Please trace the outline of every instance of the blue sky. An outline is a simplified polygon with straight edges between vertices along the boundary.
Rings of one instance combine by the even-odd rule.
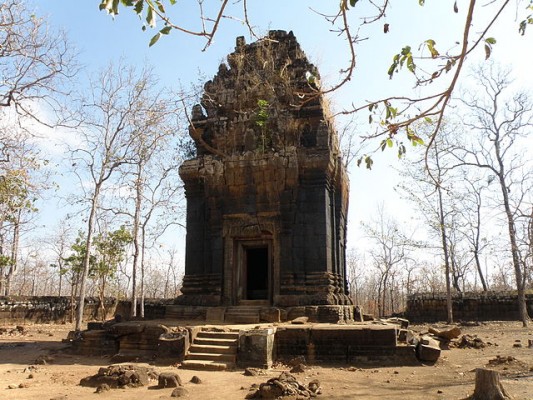
[[[174,32],[149,49],[148,43],[155,31],[143,32],[138,18],[129,10],[124,9],[115,20],[98,9],[99,0],[68,1],[56,0],[34,1],[39,15],[45,15],[53,27],[64,29],[73,45],[78,49],[84,69],[80,77],[82,85],[86,76],[121,58],[128,63],[139,65],[146,63],[153,65],[162,85],[178,87],[197,83],[202,75],[207,79],[214,75],[220,62],[233,50],[236,36],[244,35],[250,43],[247,28],[237,20],[223,20],[213,43],[206,51],[202,51],[206,40]],[[453,13],[453,0],[428,0],[423,8],[417,0],[394,1],[384,22],[390,23],[390,33],[383,33],[383,23],[363,26],[359,32],[362,41],[358,48],[357,71],[350,84],[330,96],[335,110],[341,110],[351,104],[397,94],[413,96],[424,92],[413,88],[413,81],[406,70],[392,80],[388,80],[387,71],[393,55],[408,43],[416,51],[420,43],[432,38],[441,53],[458,48],[455,41],[460,41],[467,1],[458,1],[459,13]],[[339,70],[346,67],[349,57],[345,41],[335,32],[331,32],[332,25],[311,9],[328,14],[338,8],[338,1],[310,0],[261,1],[251,0],[249,4],[249,16],[258,33],[265,33],[270,29],[292,30],[311,61],[317,65],[325,82],[334,83],[339,77]],[[351,190],[349,247],[355,246],[360,237],[359,221],[376,211],[376,204],[383,202],[389,214],[408,219],[407,207],[397,197],[393,189],[398,177],[391,165],[398,166],[395,150],[378,155],[372,171],[351,167]],[[492,58],[511,65],[519,83],[530,84],[529,73],[533,49],[531,32],[523,38],[517,34],[518,22],[513,14],[518,10],[513,5],[490,35],[497,39]],[[168,7],[174,20],[197,28],[199,20],[195,0],[180,0],[175,7]],[[354,24],[366,15],[374,14],[366,1],[362,1],[348,13]],[[474,34],[478,34],[492,7],[480,7],[480,11],[474,21]],[[469,58],[469,63],[478,63],[484,58],[484,52],[481,48]],[[356,127],[356,135],[365,134],[369,128],[365,121]],[[239,17],[241,13],[238,3],[229,10],[232,15]]]

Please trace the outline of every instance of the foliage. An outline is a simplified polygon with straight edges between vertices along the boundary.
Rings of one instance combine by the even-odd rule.
[[[77,237],[71,247],[72,252],[70,256],[66,257],[63,259],[67,268],[63,269],[61,272],[64,274],[70,271],[75,275],[81,274],[83,268],[83,264],[86,257],[87,252],[87,248],[85,240],[86,234],[80,230]],[[89,259],[91,270],[94,271],[96,263],[96,255],[91,255]]]
[[[496,38],[488,36],[490,29],[496,21],[502,18],[502,13],[514,4],[509,0],[489,3],[484,9],[492,14],[487,22],[474,28],[475,16],[481,12],[474,0],[469,0],[460,15],[464,15],[462,37],[456,39],[458,50],[440,51],[435,37],[423,38],[418,45],[411,43],[406,45],[398,52],[392,55],[392,62],[386,73],[391,80],[404,66],[414,77],[416,87],[429,85],[437,81],[444,81],[444,89],[436,89],[433,94],[416,97],[396,95],[385,99],[367,101],[360,105],[354,104],[341,114],[356,113],[368,109],[370,122],[376,124],[376,131],[366,138],[384,138],[377,150],[397,145],[399,157],[405,154],[406,148],[402,141],[396,139],[401,132],[413,146],[421,143],[415,131],[417,121],[434,120],[434,129],[429,139],[430,144],[438,132],[448,105],[461,75],[466,57],[479,47],[483,49],[487,60],[491,55],[493,47],[497,42]],[[205,49],[210,46],[220,26],[221,20],[225,18],[243,21],[251,36],[258,38],[253,27],[253,22],[248,19],[247,0],[236,1],[242,6],[242,15],[236,15],[236,11],[229,6],[229,0],[223,0],[213,8],[204,7],[203,1],[198,0],[200,12],[198,19],[189,17],[187,26],[175,22],[169,6],[173,6],[178,13],[185,7],[175,0],[100,0],[100,8],[114,17],[118,16],[121,6],[131,10],[142,19],[142,30],[149,28],[159,30],[150,40],[150,46],[172,31],[206,38]],[[383,31],[386,35],[392,31],[386,15],[402,9],[403,4],[399,1],[387,0],[377,1],[342,0],[338,2],[325,2],[323,7],[329,10],[316,12],[331,23],[333,31],[346,40],[349,65],[341,70],[339,81],[328,88],[320,87],[317,93],[329,93],[338,89],[350,81],[357,66],[357,51],[359,43],[370,38],[358,36],[362,27],[383,22]],[[533,0],[526,6],[516,11],[519,16],[519,33],[524,35],[529,24],[533,24]],[[363,161],[367,168],[371,168],[373,161],[370,154],[365,154],[358,161],[359,166]],[[450,8],[450,13],[459,14],[459,5],[456,0]],[[405,29],[412,29],[413,20],[404,17]],[[418,0],[419,7],[423,7],[426,1]],[[188,28],[200,22],[198,29]],[[374,11],[367,15],[369,9]],[[517,8],[524,3],[519,2]]]
[[[34,205],[36,199],[32,193],[33,186],[26,170],[16,169],[8,169],[1,174],[0,181],[0,225],[5,222],[14,223],[17,217],[17,213],[21,210],[25,210],[31,212],[37,211]]]
[[[119,264],[124,261],[127,246],[132,243],[132,237],[130,232],[124,226],[119,227],[116,231],[101,233],[96,236],[94,241],[95,257],[95,262],[90,273],[91,276],[100,277],[100,278],[107,277],[113,278],[115,275]]]
[[[100,233],[95,237],[93,251],[89,258],[89,266],[90,264],[89,276],[93,278],[112,277],[115,275],[118,265],[124,260],[127,246],[131,243],[132,239],[131,234],[123,225],[118,229],[111,232]],[[68,268],[61,271],[64,274],[70,270],[75,274],[80,274],[83,269],[83,264],[87,253],[86,236],[85,232],[79,231],[78,235],[71,247],[72,252],[70,256],[64,258],[65,263]]]
[[[255,124],[260,128],[259,147],[263,153],[272,145],[272,140],[271,136],[268,131],[267,125],[270,114],[269,113],[269,102],[263,99],[259,99],[257,103],[258,109],[255,116]]]

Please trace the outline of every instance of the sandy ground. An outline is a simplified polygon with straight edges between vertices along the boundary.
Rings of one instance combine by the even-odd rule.
[[[377,364],[310,366],[304,373],[294,374],[302,384],[318,378],[323,389],[319,399],[463,399],[473,393],[475,368],[488,367],[500,371],[504,387],[516,399],[533,399],[533,348],[528,348],[528,340],[533,339],[533,327],[526,329],[513,322],[492,322],[470,327],[461,327],[463,334],[476,335],[489,345],[482,349],[463,349],[455,348],[444,350],[436,365],[396,366],[385,366]],[[96,395],[94,389],[79,386],[80,379],[96,373],[100,367],[110,365],[109,357],[87,357],[68,354],[62,341],[72,327],[64,325],[25,325],[22,333],[17,331],[14,326],[0,326],[7,329],[0,337],[0,399],[40,399],[68,400],[81,399],[95,399],[101,396],[107,399],[169,399],[173,389],[155,389],[156,382],[150,387],[116,389]],[[212,372],[181,370],[174,365],[155,365],[159,371],[177,371],[188,393],[187,399],[244,399],[251,385],[261,383],[289,369],[283,365],[277,365],[263,376],[244,376],[242,370],[227,372]],[[498,356],[505,357],[508,361],[490,365],[490,361]],[[199,376],[203,383],[197,384],[189,382],[193,375]],[[35,363],[41,355],[49,360],[44,365]],[[413,326],[414,331],[424,331],[428,326]]]

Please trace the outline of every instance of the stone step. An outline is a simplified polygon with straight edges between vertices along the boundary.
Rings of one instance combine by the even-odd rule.
[[[180,305],[167,305],[165,308],[165,319],[192,320],[205,319],[206,310],[205,307],[184,306]]]
[[[231,314],[225,316],[225,322],[228,322],[240,324],[256,324],[260,322],[260,318],[259,314]]]
[[[236,354],[227,354],[205,353],[197,353],[189,352],[186,356],[186,360],[198,360],[207,361],[226,362],[235,363],[236,359]]]
[[[216,362],[212,361],[196,360],[186,360],[182,362],[181,367],[183,369],[188,369],[204,371],[222,371],[236,367],[234,363]]]
[[[214,331],[201,331],[197,333],[197,338],[222,339],[230,339],[237,340],[239,337],[239,332],[235,331],[224,331],[220,332]]]
[[[239,303],[239,307],[245,306],[262,307],[269,307],[269,301],[267,300],[240,300]]]
[[[262,307],[254,306],[237,306],[235,307],[228,307],[225,314],[225,321],[228,322],[248,324],[259,323],[260,321],[260,311]]]
[[[226,318],[229,315],[259,315],[260,311],[258,310],[254,310],[241,309],[237,310],[227,310],[225,313]]]
[[[195,344],[202,345],[223,346],[236,346],[237,344],[238,339],[236,338],[229,339],[221,338],[208,337],[206,338],[197,336],[194,342]]]
[[[198,353],[221,354],[236,354],[237,348],[236,344],[232,346],[218,345],[208,345],[200,344],[195,341],[190,347],[189,350],[190,353]]]
[[[239,335],[239,331],[223,331],[203,330],[198,333],[188,351],[182,364],[182,368],[201,370],[224,370],[228,368],[234,368],[237,356],[237,348]]]
[[[226,313],[230,312],[258,312],[262,309],[266,308],[268,307],[254,306],[232,306],[226,308]]]

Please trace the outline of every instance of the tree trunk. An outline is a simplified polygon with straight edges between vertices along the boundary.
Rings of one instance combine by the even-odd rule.
[[[135,207],[133,225],[133,231],[132,233],[134,250],[132,272],[132,286],[131,305],[130,316],[134,318],[137,314],[137,272],[139,264],[140,254],[139,231],[140,218],[142,202],[142,172],[143,165],[140,161],[137,165],[137,174],[135,184],[136,193],[135,202]]]
[[[474,394],[470,398],[470,400],[507,400],[512,398],[505,390],[501,384],[499,372],[492,370],[478,368],[476,370]]]
[[[100,312],[100,317],[102,321],[105,321],[107,312],[106,313],[105,302],[105,290],[106,282],[105,277],[102,277],[102,284],[100,292],[100,296],[99,300],[100,304],[99,306]]]
[[[484,293],[488,291],[488,287],[483,273],[482,268],[480,261],[478,252],[476,250],[474,253],[474,257],[478,274],[480,278]]]
[[[445,266],[446,290],[447,321],[448,325],[449,324],[453,323],[453,306],[451,290],[451,281],[450,277],[451,273],[449,252],[448,251],[447,234],[445,226],[444,211],[442,195],[442,190],[439,185],[437,188],[438,193],[439,209],[439,213],[441,236]]]
[[[447,321],[448,324],[453,323],[453,308],[450,277],[451,272],[450,259],[447,234],[445,223],[445,218],[441,180],[441,169],[438,148],[436,143],[434,144],[435,152],[435,159],[438,175],[438,182],[436,182],[436,188],[438,196],[438,208],[440,231],[445,267],[446,289]]]
[[[146,245],[145,241],[146,235],[146,225],[143,225],[141,231],[141,261],[140,263],[141,267],[141,271],[140,304],[140,314],[141,318],[144,318],[145,314],[144,304],[145,302],[145,249]]]
[[[58,293],[58,297],[61,297],[62,291],[62,276],[61,272],[60,271],[59,277],[59,282]],[[61,271],[62,267],[61,269],[61,265],[60,263],[59,270]]]
[[[11,281],[13,276],[17,269],[18,257],[18,252],[20,237],[20,222],[21,218],[22,210],[18,210],[17,218],[14,224],[13,239],[11,254],[11,258],[12,262],[8,269],[8,273],[6,274],[5,291],[5,295],[8,296],[11,294]]]
[[[75,331],[80,331],[82,326],[87,282],[90,266],[90,255],[92,247],[93,232],[100,189],[100,185],[96,185],[93,196],[87,228],[86,251],[85,257],[83,261],[83,265],[79,290],[79,298],[76,319]]]
[[[511,253],[515,276],[517,291],[517,297],[519,312],[519,316],[522,323],[523,327],[527,327],[529,322],[529,316],[527,310],[525,295],[525,274],[522,270],[519,253],[519,250],[516,238],[516,229],[514,221],[514,217],[510,205],[507,188],[503,176],[500,176],[500,184],[502,192],[505,212],[507,217],[509,238],[511,247]],[[501,170],[503,171],[503,166]]]

